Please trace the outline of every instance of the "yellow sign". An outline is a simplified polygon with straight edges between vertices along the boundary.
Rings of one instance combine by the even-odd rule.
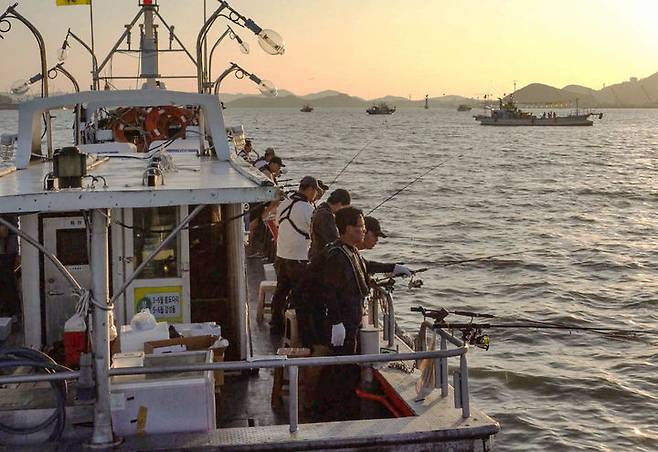
[[[93,0],[56,0],[56,5],[59,6],[67,6],[86,5],[91,5],[92,1]]]
[[[182,296],[183,290],[182,286],[162,286],[160,287],[140,287],[134,289],[134,312],[137,313],[147,307],[157,320],[165,320],[171,323],[183,323],[183,301]]]

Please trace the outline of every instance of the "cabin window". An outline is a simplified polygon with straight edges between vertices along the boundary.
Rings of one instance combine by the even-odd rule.
[[[160,244],[177,224],[177,207],[141,208],[133,208],[133,226],[135,269],[139,266]],[[166,278],[175,278],[180,276],[179,253],[179,239],[174,239],[166,246],[148,263],[139,277],[143,279]]]
[[[88,254],[86,229],[82,228],[75,228],[73,229],[58,229],[56,232],[56,238],[57,258],[66,266],[77,266],[89,264]]]

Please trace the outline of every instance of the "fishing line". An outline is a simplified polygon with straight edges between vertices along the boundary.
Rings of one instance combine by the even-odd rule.
[[[360,154],[363,150],[377,138],[377,135],[375,135],[353,156],[341,170],[329,184],[330,186],[334,184],[347,168]]]
[[[369,215],[380,207],[387,202],[392,199],[407,188],[434,170],[438,168],[446,163],[451,160],[462,157],[464,154],[459,154],[461,155],[449,157],[438,164],[432,167],[411,181],[381,202],[367,213],[366,214],[367,217]]]

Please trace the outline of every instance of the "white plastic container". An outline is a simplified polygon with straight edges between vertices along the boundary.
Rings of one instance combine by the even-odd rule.
[[[360,330],[361,348],[361,354],[380,354],[380,329],[370,326],[366,326]]]
[[[263,265],[265,277],[266,282],[267,281],[276,281],[277,279],[276,273],[274,268],[274,264],[265,264]]]
[[[6,340],[9,336],[11,332],[12,319],[8,317],[1,317],[0,320],[0,341],[2,341]]]
[[[169,330],[167,322],[158,322],[154,328],[149,330],[135,330],[129,325],[125,325],[121,326],[120,335],[121,353],[143,351],[145,342],[169,339]]]
[[[111,402],[112,422],[114,433],[121,436],[141,433],[148,434],[182,432],[206,432],[216,429],[215,411],[214,380],[213,371],[197,371],[199,372],[121,376],[111,377]],[[213,358],[210,351],[194,351],[190,352],[144,356],[144,367],[155,367],[175,365],[211,363]]]

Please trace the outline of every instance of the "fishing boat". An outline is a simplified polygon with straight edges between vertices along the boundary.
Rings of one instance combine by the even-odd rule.
[[[308,104],[304,104],[300,110],[302,112],[311,112],[315,109],[313,107]]]
[[[573,112],[563,116],[559,116],[553,112],[538,116],[533,113],[524,111],[519,108],[513,98],[510,97],[506,102],[499,98],[499,108],[486,108],[486,113],[474,116],[475,120],[486,126],[592,126],[593,122],[590,117],[595,116],[601,119],[604,114],[590,112],[582,113],[577,109]]]
[[[282,342],[272,339],[263,323],[273,286],[260,261],[246,261],[244,233],[245,204],[278,200],[282,190],[236,155],[245,140],[242,126],[228,127],[203,65],[204,33],[221,14],[248,27],[265,42],[263,48],[283,50],[283,44],[257,26],[223,1],[202,28],[196,50],[197,94],[164,90],[154,51],[159,48],[154,26],[158,2],[143,0],[129,30],[142,17],[142,90],[85,91],[21,103],[14,160],[0,172],[0,224],[21,237],[23,327],[9,336],[14,350],[3,349],[3,359],[21,363],[14,373],[0,375],[0,425],[0,444],[31,445],[47,440],[46,448],[114,447],[118,450],[178,450],[208,448],[227,450],[489,450],[500,425],[470,402],[467,359],[470,344],[441,329],[421,329],[423,340],[417,350],[397,327],[390,280],[375,286],[368,300],[367,326],[362,333],[362,355],[314,357],[298,343],[294,310],[286,312],[287,326]],[[361,406],[356,416],[319,421],[305,417],[310,400],[304,384],[309,373],[321,366],[359,364],[362,384],[353,397]],[[57,147],[40,139],[42,117],[56,111],[71,115],[74,133],[69,146]],[[125,33],[104,61],[109,61],[130,33]],[[95,85],[100,81],[100,65],[92,69]],[[25,373],[25,368],[47,369],[47,373]],[[449,364],[454,364],[452,386],[448,379]],[[199,336],[191,332],[199,327],[209,333]],[[261,79],[249,73],[251,81],[266,85]],[[434,346],[427,346],[426,335],[433,335]],[[4,219],[17,216],[18,226]],[[64,356],[56,352],[64,342]]]
[[[462,112],[469,111],[473,108],[471,106],[464,104],[462,104],[458,106],[457,111]]]
[[[396,107],[389,107],[385,102],[381,102],[372,106],[365,111],[371,115],[385,115],[392,114],[396,111]]]

